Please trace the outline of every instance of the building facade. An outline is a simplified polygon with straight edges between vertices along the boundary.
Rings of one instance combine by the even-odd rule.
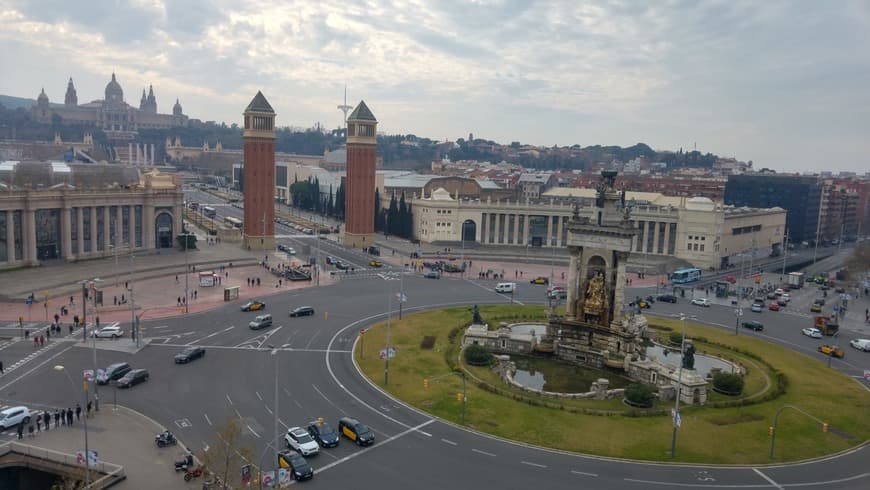
[[[275,135],[274,120],[276,114],[261,92],[258,92],[244,112],[244,130],[243,134],[244,148],[244,221],[243,246],[250,250],[275,250],[274,226],[275,154]]]
[[[653,193],[637,193],[627,192],[626,201],[632,208],[630,223],[634,233],[630,250],[637,256],[667,256],[683,260],[703,268],[718,268],[737,263],[744,254],[751,253],[761,256],[780,248],[785,231],[786,211],[780,208],[761,209],[726,206],[703,197],[693,198],[671,197]],[[592,219],[596,203],[596,189],[554,188],[543,195],[544,199],[537,201],[455,199],[447,190],[439,189],[427,196],[406,198],[411,205],[415,238],[428,243],[437,242],[524,247],[565,247],[567,243],[567,222],[573,215],[573,207],[577,202],[579,216]],[[383,202],[388,202],[391,196],[382,196]]]
[[[784,175],[756,173],[729,176],[725,189],[724,204],[742,207],[764,208],[779,207],[787,210],[787,224],[789,241],[798,243],[815,240],[818,232],[822,191],[822,187],[818,178],[814,176]]]
[[[36,121],[50,125],[56,121],[62,124],[90,125],[107,133],[111,139],[133,139],[139,129],[151,129],[181,127],[187,126],[188,118],[183,111],[177,98],[170,115],[158,113],[156,97],[151,86],[147,95],[144,88],[138,109],[124,101],[123,90],[114,73],[105,89],[105,98],[78,105],[77,92],[71,78],[68,83],[63,107],[52,106],[47,95],[43,89],[37,98],[37,103],[31,108],[31,114]]]
[[[174,176],[152,172],[141,174],[137,168],[112,165],[5,161],[0,164],[0,268],[35,266],[45,261],[58,260],[73,261],[114,255],[116,250],[146,250],[174,247],[174,236],[182,231],[183,190]]]
[[[374,244],[374,194],[376,183],[375,175],[377,142],[376,137],[377,120],[362,100],[347,119],[347,156],[344,245],[363,248]]]

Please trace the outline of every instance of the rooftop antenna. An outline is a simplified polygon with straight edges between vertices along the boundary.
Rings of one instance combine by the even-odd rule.
[[[338,105],[337,108],[343,112],[345,125],[346,125],[347,119],[347,112],[354,108],[353,107],[348,105],[347,103],[346,92],[346,85],[345,83],[344,92],[344,101],[342,105]]]

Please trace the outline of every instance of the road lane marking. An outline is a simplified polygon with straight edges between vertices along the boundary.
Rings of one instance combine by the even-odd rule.
[[[540,464],[531,462],[523,461],[521,461],[521,463],[526,465],[541,468],[545,468],[548,466]]]
[[[219,334],[224,333],[234,328],[234,326],[231,326],[223,330],[215,332],[206,336],[192,341],[185,345],[191,345],[202,341],[212,337]]]
[[[763,478],[776,488],[782,490],[783,488],[782,486],[777,483],[761,471],[756,468],[752,468],[754,472]]]
[[[458,443],[442,438],[441,441],[448,444],[453,446],[457,446],[458,444]]]
[[[472,447],[472,452],[492,457],[494,457],[497,455],[492,453],[491,453],[480,450],[473,448]]]
[[[314,349],[288,348],[282,347],[277,350],[284,352],[301,352],[324,353],[330,353],[347,354],[352,352],[349,350],[327,349]],[[258,348],[251,346],[246,347],[236,346],[210,345],[203,345],[199,345],[207,349],[226,350],[261,351],[270,351],[273,349],[263,348]],[[151,337],[152,340],[156,340],[165,339],[164,343],[160,344],[148,344],[152,346],[164,346],[173,348],[186,347],[187,344],[174,344],[167,343],[173,338],[161,337]]]
[[[436,421],[434,418],[413,427],[410,427],[406,430],[364,449],[360,450],[318,469],[318,473],[331,468],[349,460],[357,457],[383,445],[385,445],[412,432],[426,433],[420,430],[420,429]]]
[[[571,470],[571,473],[574,474],[585,476],[598,477],[598,474],[594,473],[584,472],[573,470]]]
[[[203,413],[204,417],[209,425],[210,426],[212,426],[213,425],[208,416],[206,413]]]
[[[312,386],[317,393],[328,402],[328,403],[333,406],[337,406],[330,400],[325,395],[316,385],[312,384]],[[288,391],[288,395],[289,397],[289,393]]]
[[[270,409],[268,405],[264,405],[264,406],[266,410],[271,415],[275,413]]]
[[[248,428],[250,432],[256,436],[258,438],[260,438],[260,435],[252,429],[250,425],[245,426]]]
[[[243,418],[238,410],[234,408],[235,409],[233,409],[237,416],[240,420]]]
[[[255,393],[257,397],[260,401],[263,401],[263,399],[259,392],[257,391],[255,391]]]
[[[233,401],[232,400],[228,394],[225,394],[226,398],[228,401],[230,405],[234,405]]]

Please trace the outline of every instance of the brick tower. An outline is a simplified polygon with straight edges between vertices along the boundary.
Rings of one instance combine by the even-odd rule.
[[[376,131],[377,121],[363,100],[347,118],[347,146],[345,216],[344,245],[362,248],[374,245],[374,199],[375,189]]]
[[[259,90],[244,112],[244,130],[243,134],[244,150],[243,170],[244,188],[244,227],[243,246],[250,250],[273,250],[275,246],[274,229],[275,155],[274,141],[275,137],[274,123],[275,112]]]

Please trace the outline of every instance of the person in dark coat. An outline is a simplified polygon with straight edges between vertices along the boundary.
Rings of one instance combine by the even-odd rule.
[[[77,422],[78,421],[80,420],[80,415],[82,410],[81,405],[77,403],[75,413]]]
[[[17,429],[18,439],[22,439],[23,437],[23,422],[17,425]]]
[[[72,426],[73,422],[73,410],[69,407],[66,411],[66,413],[67,425]]]
[[[43,421],[45,426],[45,430],[48,431],[50,426],[50,419],[51,419],[50,415],[46,410],[43,415]]]
[[[54,413],[54,423],[56,428],[59,427],[60,423],[60,414],[59,410],[56,409]]]

